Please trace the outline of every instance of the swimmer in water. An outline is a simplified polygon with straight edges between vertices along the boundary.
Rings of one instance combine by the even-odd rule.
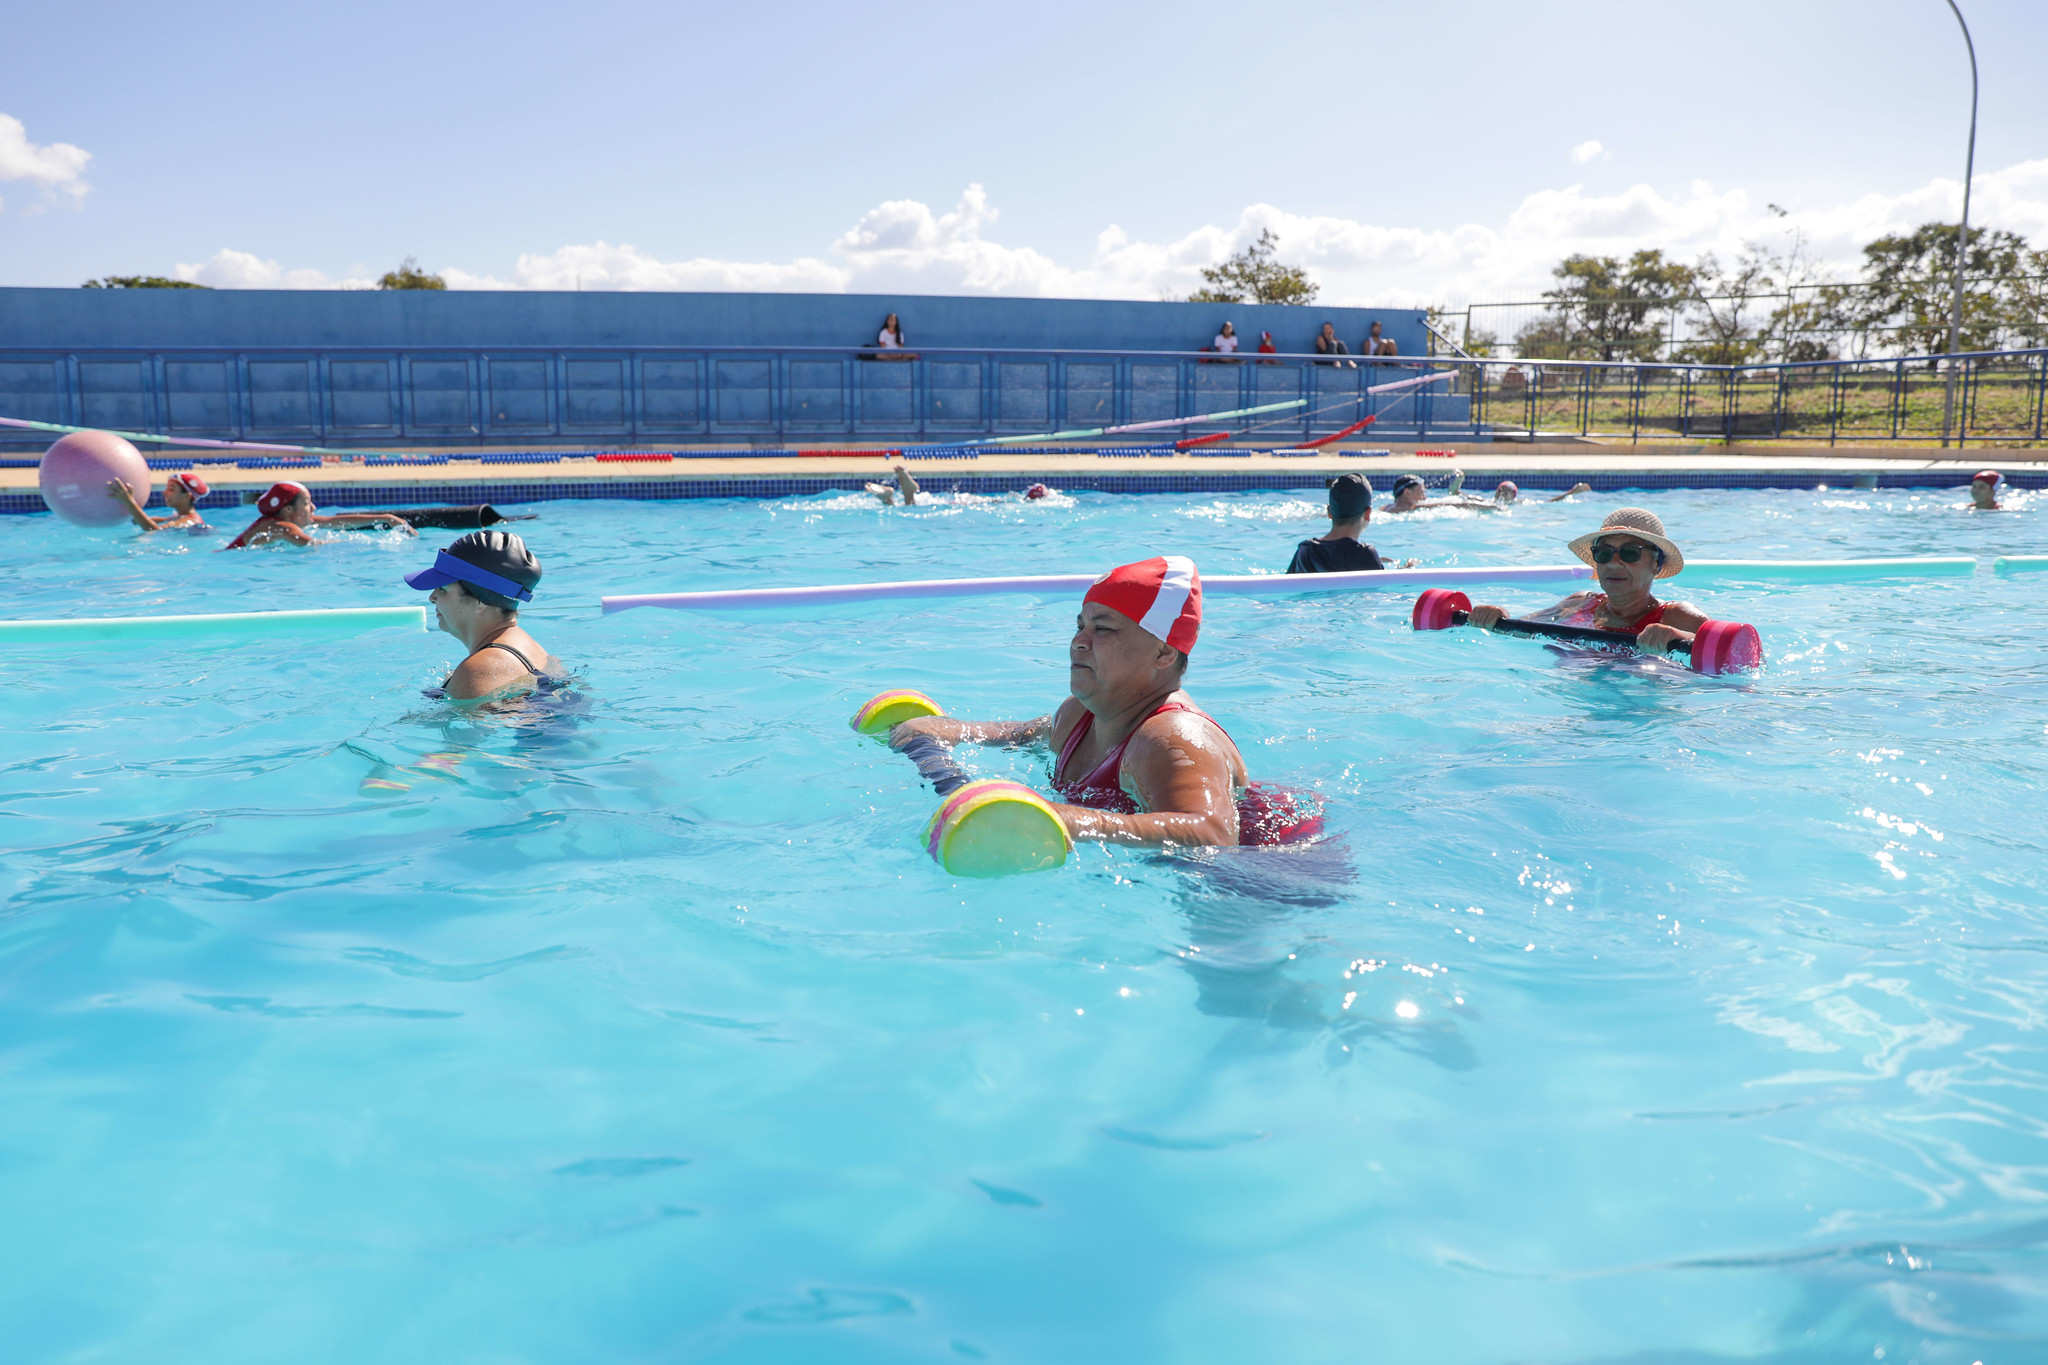
[[[1371,516],[1373,490],[1368,480],[1359,473],[1347,473],[1330,481],[1326,511],[1332,524],[1328,535],[1300,542],[1286,573],[1293,574],[1381,570],[1387,568],[1374,547],[1359,540]],[[1399,567],[1413,567],[1417,561],[1410,559]]]
[[[875,495],[884,506],[895,505],[896,496],[900,491],[904,505],[914,505],[921,490],[917,482],[907,471],[903,465],[899,464],[894,469],[895,487],[879,482],[870,482],[865,485],[867,491]]]
[[[1039,483],[1033,483],[1025,489],[1022,496],[1026,500],[1040,500],[1046,498],[1050,492],[1046,485]]]
[[[108,496],[125,504],[132,521],[145,533],[168,529],[183,529],[196,532],[210,529],[196,509],[196,500],[209,492],[209,486],[198,475],[187,472],[176,472],[167,477],[163,498],[173,515],[165,518],[156,518],[149,515],[124,483],[117,480],[107,483]]]
[[[922,735],[946,744],[1046,745],[1053,754],[1052,785],[1063,802],[1053,806],[1072,838],[1157,846],[1210,846],[1285,842],[1315,831],[1321,820],[1288,808],[1251,782],[1244,759],[1228,735],[1180,688],[1199,629],[1202,605],[1199,575],[1190,559],[1170,555],[1114,568],[1086,591],[1069,649],[1069,695],[1051,715],[1020,722],[971,722],[948,717],[922,717],[903,722],[891,731],[890,744],[899,749]]]
[[[252,548],[278,540],[307,547],[319,542],[306,529],[311,526],[330,526],[352,529],[364,527],[384,527],[403,530],[406,534],[417,536],[417,531],[399,516],[386,513],[350,513],[317,516],[309,489],[295,482],[286,481],[275,484],[257,500],[258,518],[223,549]]]
[[[1974,475],[1970,488],[1973,510],[2005,510],[1997,498],[1997,491],[2003,477],[1999,471],[1986,469]]]
[[[1395,479],[1392,490],[1393,500],[1378,510],[1391,515],[1441,507],[1494,510],[1493,504],[1463,498],[1427,499],[1425,485],[1420,477],[1411,473],[1400,475]]]
[[[408,586],[429,592],[439,628],[461,640],[469,655],[433,693],[459,702],[557,689],[567,682],[566,669],[519,624],[518,612],[542,577],[542,567],[517,534],[492,530],[466,534],[438,553],[434,565],[405,576]]]
[[[1550,608],[1525,618],[1634,634],[1642,650],[1657,653],[1680,641],[1688,643],[1707,618],[1688,602],[1661,602],[1650,593],[1655,580],[1678,574],[1685,564],[1679,547],[1667,537],[1661,518],[1643,508],[1620,508],[1606,517],[1598,531],[1575,538],[1567,545],[1578,558],[1594,566],[1601,591],[1573,593]],[[1505,609],[1495,605],[1480,605],[1470,608],[1469,624],[1488,629],[1508,615]]]
[[[1521,498],[1518,486],[1511,481],[1503,480],[1497,486],[1492,499],[1496,505],[1505,507],[1525,500]],[[1539,501],[1552,502],[1563,501],[1575,495],[1592,491],[1589,484],[1580,482],[1565,492]]]

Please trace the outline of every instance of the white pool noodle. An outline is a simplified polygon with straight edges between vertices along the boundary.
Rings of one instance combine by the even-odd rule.
[[[1085,592],[1099,574],[937,580],[610,596],[601,598],[604,615],[640,607],[709,610],[834,605],[886,600],[922,600],[1008,594],[1057,595]],[[1583,564],[1552,566],[1492,567],[1367,571],[1305,575],[1204,576],[1202,583],[1205,594],[1220,596],[1269,595],[1366,589],[1400,589],[1463,584],[1571,581],[1589,577],[1592,571]]]
[[[994,595],[1057,595],[1086,590],[1096,575],[1045,575],[1039,576],[934,580],[604,596],[600,603],[604,615],[646,606],[686,610],[774,609],[884,601],[925,600]],[[1356,590],[1383,590],[1583,580],[1593,576],[1589,565],[1574,564],[1365,571],[1323,574],[1204,576],[1204,593],[1214,596],[1256,596]],[[1968,576],[1976,571],[1973,557],[1922,557],[1848,560],[1692,560],[1679,576],[1693,581],[1761,579],[1815,582],[1836,582],[1895,576]]]
[[[1683,570],[1674,579],[1691,581],[1760,579],[1809,582],[1843,582],[1885,577],[1936,577],[1973,576],[1978,565],[1975,557],[1907,557],[1833,560],[1688,560]]]
[[[426,629],[425,607],[410,605],[223,614],[0,621],[0,644],[128,639],[187,639],[307,633],[337,635],[397,626]]]

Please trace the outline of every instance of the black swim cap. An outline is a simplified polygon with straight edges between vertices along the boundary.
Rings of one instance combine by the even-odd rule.
[[[517,534],[493,530],[475,532],[459,537],[444,553],[518,584],[530,592],[542,578],[542,567]],[[516,611],[520,604],[516,599],[469,582],[462,582],[463,590],[480,601],[510,611]]]
[[[1397,498],[1405,488],[1411,486],[1421,489],[1425,488],[1424,481],[1417,475],[1411,473],[1398,476],[1392,486],[1392,492]]]
[[[1329,512],[1333,519],[1344,521],[1355,520],[1369,509],[1373,493],[1370,483],[1362,474],[1346,473],[1332,480],[1329,485],[1328,502]]]

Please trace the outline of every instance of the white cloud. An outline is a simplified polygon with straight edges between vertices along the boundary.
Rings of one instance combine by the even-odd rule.
[[[45,192],[77,204],[91,188],[82,178],[91,153],[68,143],[55,143],[39,146],[29,141],[25,125],[19,119],[0,113],[0,181],[26,181],[40,186]]]
[[[206,261],[196,264],[179,263],[173,269],[173,279],[220,288],[303,289],[367,288],[374,284],[373,280],[361,278],[332,279],[322,271],[311,269],[286,269],[276,260],[265,260],[251,253],[224,248]]]
[[[1599,140],[1588,140],[1572,147],[1569,154],[1571,160],[1575,163],[1583,164],[1598,159],[1611,159],[1612,153],[1604,148]]]
[[[1142,241],[1112,223],[1101,230],[1086,262],[1064,264],[1034,248],[994,240],[1000,214],[976,183],[945,213],[913,199],[883,202],[836,237],[822,254],[775,263],[704,258],[670,262],[626,244],[589,243],[519,257],[507,279],[451,267],[441,272],[454,289],[532,289],[872,292],[1149,299],[1198,287],[1200,272],[1272,230],[1282,259],[1307,268],[1330,304],[1410,305],[1447,300],[1532,299],[1548,284],[1550,267],[1571,252],[1620,255],[1651,247],[1685,260],[1709,250],[1728,256],[1752,239],[1779,240],[1796,229],[1816,255],[1846,276],[1855,273],[1862,245],[1877,236],[1952,217],[1959,210],[1960,182],[1939,179],[1895,195],[1869,194],[1847,203],[1802,209],[1780,218],[1753,204],[1747,192],[1696,181],[1676,191],[1639,184],[1609,195],[1591,195],[1580,184],[1529,193],[1497,223],[1427,228],[1295,214],[1263,202],[1243,208],[1234,223],[1201,225],[1170,241]],[[2048,158],[1981,175],[1972,198],[1974,223],[2016,231],[2048,246]],[[177,266],[177,277],[228,287],[364,287],[370,280],[336,279],[225,249],[203,264]]]

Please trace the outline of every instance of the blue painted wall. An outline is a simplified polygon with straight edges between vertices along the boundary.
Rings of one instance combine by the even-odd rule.
[[[98,348],[569,348],[633,346],[856,346],[870,343],[888,311],[900,313],[911,346],[1129,351],[1193,350],[1207,344],[1225,319],[1233,322],[1248,352],[1267,329],[1283,352],[1304,352],[1326,319],[1355,354],[1375,319],[1406,356],[1427,354],[1421,310],[920,296],[699,293],[396,291],[121,290],[0,288],[0,348],[67,351]]]

